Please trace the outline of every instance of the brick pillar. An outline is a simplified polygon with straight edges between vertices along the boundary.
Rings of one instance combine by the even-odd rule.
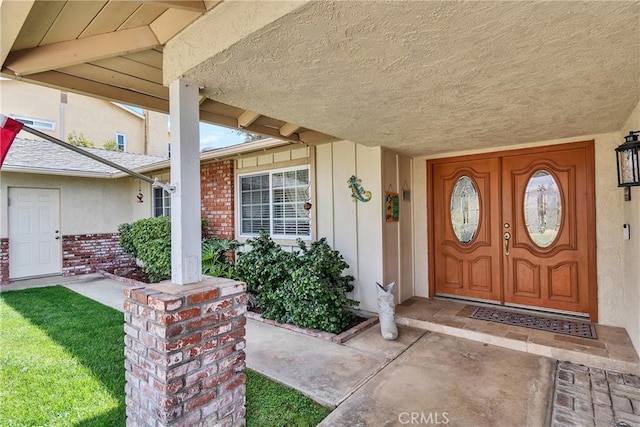
[[[0,238],[0,285],[9,284],[9,238]]]
[[[245,338],[246,286],[242,281],[205,277],[201,283],[186,285],[163,283],[144,288],[125,290],[125,361],[127,426],[244,426],[245,402]]]

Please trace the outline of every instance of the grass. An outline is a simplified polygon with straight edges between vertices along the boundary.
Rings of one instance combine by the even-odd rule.
[[[7,426],[125,426],[123,314],[61,287],[52,287],[0,293],[0,424]],[[296,392],[247,369],[247,425],[263,427],[276,426],[314,426],[331,411]]]

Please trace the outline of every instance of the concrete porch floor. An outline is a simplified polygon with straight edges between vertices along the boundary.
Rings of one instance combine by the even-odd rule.
[[[528,353],[603,369],[619,371],[640,376],[640,360],[625,329],[595,324],[598,339],[578,338],[560,334],[485,321],[469,317],[477,306],[472,303],[413,297],[396,306],[396,320],[398,324],[481,342]]]

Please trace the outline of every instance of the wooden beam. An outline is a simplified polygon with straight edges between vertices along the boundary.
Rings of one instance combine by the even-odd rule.
[[[333,141],[337,141],[338,138],[319,132],[315,131],[306,131],[298,134],[300,141],[305,143],[312,144],[328,142]]]
[[[139,27],[126,30],[118,31],[75,40],[51,44],[31,49],[26,49],[11,53],[3,65],[17,75],[24,76],[65,67],[148,49],[159,46],[159,42],[154,33],[149,27]]]
[[[219,125],[225,127],[234,129],[238,129],[237,125],[237,121],[235,118],[221,115],[200,109],[200,120],[209,123]]]
[[[301,127],[298,125],[296,125],[292,123],[287,123],[280,127],[279,131],[281,135],[287,137],[296,132]]]
[[[246,110],[238,117],[237,122],[237,126],[241,128],[246,128],[250,125],[261,116],[261,114],[247,110]]]
[[[204,3],[207,10],[210,10],[222,3],[222,0],[204,0]]]
[[[168,113],[169,109],[169,103],[168,99],[162,99],[130,90],[113,86],[103,83],[93,81],[70,75],[56,71],[48,71],[40,73],[33,74],[21,79],[23,81],[62,90],[76,93],[96,98],[114,101],[155,111],[164,113]],[[3,69],[2,74],[7,75],[7,70]]]
[[[143,0],[144,3],[152,4],[169,8],[180,9],[194,12],[203,13],[207,11],[204,1],[190,0]]]
[[[149,25],[159,41],[163,46],[166,43],[178,33],[203,14],[201,13],[188,10],[174,9],[169,9],[160,16]]]
[[[35,1],[36,0],[24,1],[5,1],[0,2],[0,28],[2,28],[2,36],[0,39],[0,64],[3,64],[7,58],[11,49],[19,34]]]
[[[159,98],[164,99],[169,99],[169,89],[161,84],[156,83],[127,74],[91,64],[81,64],[59,69],[56,71],[96,82],[102,82],[109,85],[122,88],[132,88],[139,92]]]

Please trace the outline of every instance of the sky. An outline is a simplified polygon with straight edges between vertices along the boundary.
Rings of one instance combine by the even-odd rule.
[[[200,123],[200,147],[201,151],[217,148],[221,148],[239,144],[244,142],[244,134],[239,134],[238,132],[231,129],[206,123]]]

